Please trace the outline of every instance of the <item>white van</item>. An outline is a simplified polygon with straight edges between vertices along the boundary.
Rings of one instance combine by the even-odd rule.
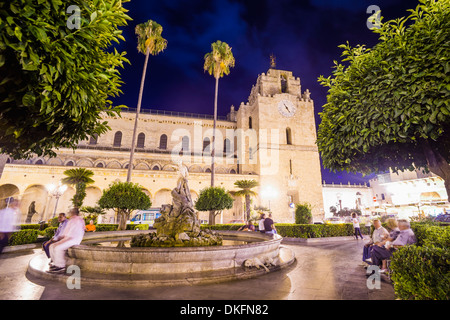
[[[149,227],[152,227],[155,219],[161,216],[160,212],[160,208],[152,208],[147,210],[142,210],[136,211],[138,212],[134,214],[133,218],[128,221],[127,220],[127,224],[149,224]]]

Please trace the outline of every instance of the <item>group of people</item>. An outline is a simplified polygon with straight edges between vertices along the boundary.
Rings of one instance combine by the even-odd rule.
[[[49,240],[43,243],[43,249],[50,260],[48,273],[66,273],[66,264],[65,255],[67,250],[74,245],[79,245],[83,239],[86,228],[84,220],[79,214],[78,208],[74,208],[69,211],[69,218],[67,219],[64,213],[60,213],[58,216],[59,225],[53,237]]]
[[[258,228],[259,232],[267,234],[275,234],[277,233],[271,213],[269,213],[267,219],[265,214],[261,214],[260,219],[258,224]],[[238,231],[256,231],[256,228],[251,221],[247,221],[247,223],[243,226],[238,229]]]
[[[387,262],[391,257],[394,251],[400,247],[416,243],[416,238],[408,220],[398,220],[391,218],[386,221],[387,229],[382,226],[381,221],[377,219],[373,220],[374,230],[370,239],[369,242],[364,245],[362,258],[364,267],[368,267],[370,265],[375,265],[381,268],[380,272],[384,274],[387,270]]]

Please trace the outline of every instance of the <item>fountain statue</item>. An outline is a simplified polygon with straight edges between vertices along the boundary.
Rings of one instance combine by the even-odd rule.
[[[131,242],[131,246],[135,247],[144,246],[162,246],[166,247],[177,246],[197,246],[218,245],[222,245],[222,237],[213,231],[207,230],[201,230],[199,220],[193,204],[191,195],[188,184],[188,171],[181,161],[176,165],[180,176],[176,187],[171,191],[172,199],[172,204],[166,204],[161,206],[161,216],[156,219],[153,226],[158,231],[143,235],[134,236]]]

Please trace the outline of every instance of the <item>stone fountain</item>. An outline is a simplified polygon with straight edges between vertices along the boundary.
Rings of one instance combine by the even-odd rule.
[[[136,230],[86,233],[81,245],[70,247],[67,253],[67,266],[74,265],[80,268],[82,284],[97,284],[109,286],[139,286],[186,285],[212,283],[238,279],[247,279],[278,270],[292,264],[295,260],[293,252],[281,245],[282,237],[262,234],[258,232],[238,231],[220,231],[220,234],[206,230],[201,230],[198,218],[194,210],[187,179],[187,170],[181,163],[177,166],[180,174],[176,188],[172,189],[173,204],[163,206],[160,218],[155,222],[156,232],[145,230]],[[66,281],[70,274],[50,274],[45,272],[48,268],[48,260],[44,252],[30,260],[27,273],[40,278]],[[99,244],[108,242],[131,240],[130,247],[104,246]],[[222,238],[245,243],[236,245],[222,245]]]

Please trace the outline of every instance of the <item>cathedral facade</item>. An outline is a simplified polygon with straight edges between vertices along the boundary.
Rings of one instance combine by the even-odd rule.
[[[238,180],[258,180],[259,186],[254,189],[260,195],[252,200],[252,207],[257,206],[269,208],[276,222],[294,222],[294,204],[302,202],[311,203],[314,219],[322,219],[324,214],[319,154],[315,143],[316,135],[313,101],[308,90],[302,91],[300,79],[288,71],[273,68],[259,75],[246,103],[242,103],[237,110],[232,106],[226,118],[219,118],[216,127],[215,152],[215,185],[231,191],[238,190],[233,183]],[[12,196],[21,199],[22,223],[32,203],[37,213],[33,217],[33,222],[49,219],[57,212],[67,212],[75,189],[69,187],[60,197],[48,191],[48,184],[57,185],[64,176],[63,172],[71,167],[85,167],[93,171],[95,183],[88,186],[84,205],[94,206],[104,190],[113,182],[126,180],[135,115],[132,109],[121,113],[121,117],[104,116],[111,129],[106,134],[81,142],[76,149],[56,149],[57,157],[38,157],[28,160],[13,160],[3,155],[0,161],[0,200]],[[143,110],[139,116],[137,140],[133,164],[132,182],[139,183],[150,197],[154,208],[171,202],[170,190],[174,188],[178,177],[176,163],[181,160],[189,171],[189,184],[194,203],[202,189],[211,186],[211,153],[213,129],[213,116],[153,110]],[[244,207],[242,199],[236,198],[233,208],[224,212],[216,221],[226,223],[232,220],[243,219]],[[107,216],[106,222],[114,220],[114,215],[111,211]],[[199,213],[201,219],[207,219],[208,213]],[[2,200],[0,208],[6,206]]]

